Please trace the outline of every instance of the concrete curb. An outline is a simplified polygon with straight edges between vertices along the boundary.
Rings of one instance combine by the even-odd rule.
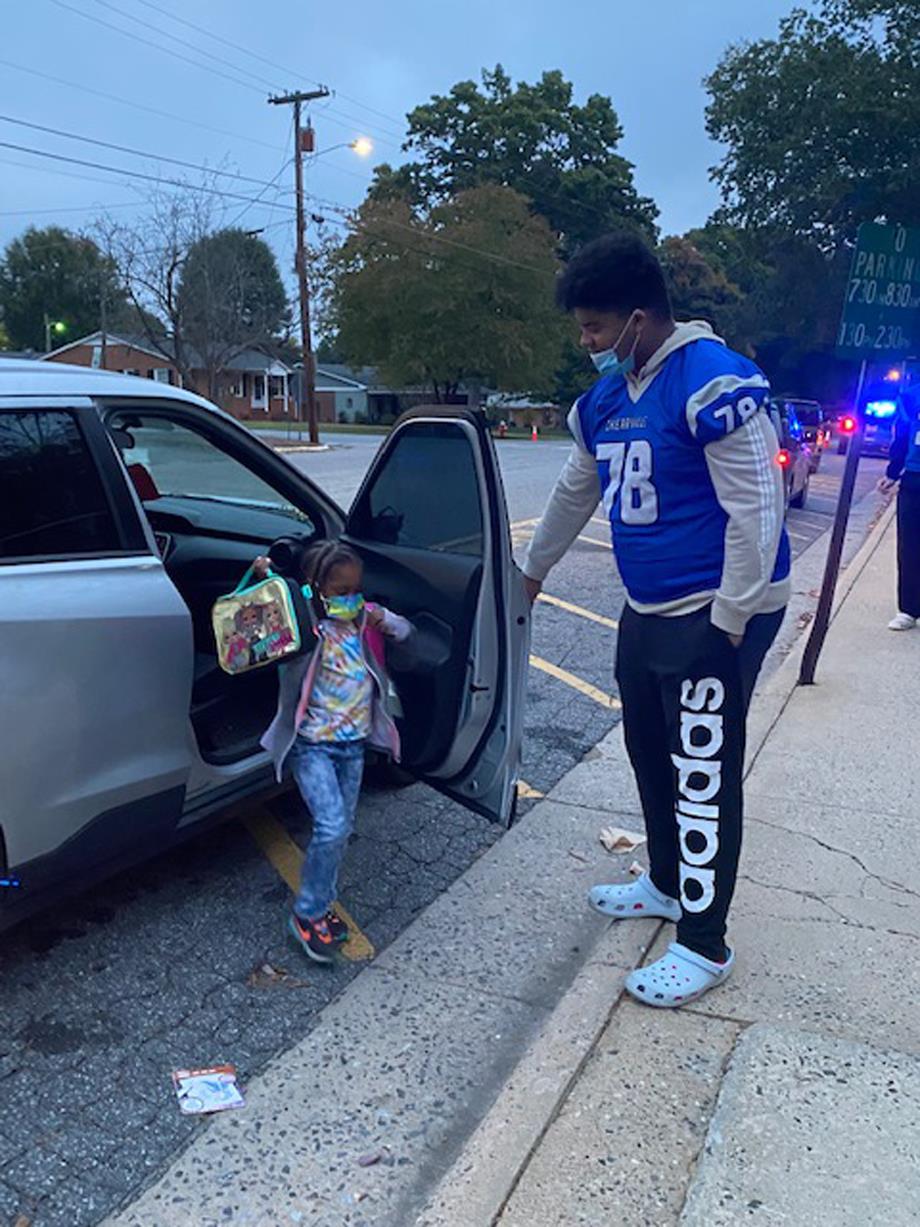
[[[512,1195],[530,1159],[562,1109],[580,1073],[623,999],[622,990],[610,1001],[610,981],[606,980],[607,998],[598,998],[595,967],[605,943],[617,927],[614,923],[599,943],[597,950],[553,1012],[488,1113],[469,1140],[460,1158],[441,1182],[418,1219],[415,1227],[455,1227],[462,1222],[484,1227],[495,1222]],[[801,634],[793,649],[755,698],[750,719],[746,768],[747,775],[796,688],[805,635]],[[883,512],[839,581],[832,618],[836,616],[884,538],[896,511],[893,505]],[[618,728],[605,740],[608,748],[626,755]],[[830,529],[810,549],[826,544]],[[558,1090],[556,1096],[544,1094],[550,1083]]]

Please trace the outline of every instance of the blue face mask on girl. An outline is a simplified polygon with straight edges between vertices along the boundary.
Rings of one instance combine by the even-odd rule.
[[[634,319],[634,313],[631,314],[613,347],[606,350],[589,354],[595,367],[601,375],[608,375],[616,377],[625,377],[635,368],[635,352],[639,339],[638,331],[629,354],[621,360],[618,355],[618,348]]]
[[[354,621],[360,616],[365,607],[365,601],[362,593],[349,593],[351,594],[323,597],[323,602],[327,616],[332,619],[347,621]]]

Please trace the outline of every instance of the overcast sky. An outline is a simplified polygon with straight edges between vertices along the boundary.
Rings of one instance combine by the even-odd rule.
[[[325,83],[337,92],[335,98],[312,109],[320,151],[365,134],[375,142],[374,158],[363,162],[345,147],[322,156],[308,169],[307,187],[318,196],[348,206],[361,199],[374,161],[398,160],[404,114],[415,104],[500,61],[514,79],[535,80],[544,70],[559,68],[573,82],[579,101],[594,91],[610,95],[626,132],[621,151],[634,163],[638,189],[657,201],[665,234],[703,223],[718,199],[707,173],[719,151],[705,136],[703,79],[731,42],[773,35],[793,0],[612,0],[591,6],[536,0],[464,0],[460,3],[364,0],[319,4],[311,0],[42,0],[17,5],[6,0],[0,49],[0,113],[146,151],[142,159],[0,121],[0,140],[155,175],[191,174],[156,162],[157,155],[222,166],[264,183],[276,176],[290,154],[290,110],[265,104],[269,89]],[[140,210],[145,184],[0,147],[0,244],[33,223],[85,228],[105,204],[126,218]],[[289,166],[260,203],[226,201],[226,220],[266,229],[288,275],[293,247]],[[259,186],[223,179],[224,189],[251,197]],[[216,34],[233,46],[216,42],[172,19],[174,15]],[[150,44],[169,47],[194,65]]]

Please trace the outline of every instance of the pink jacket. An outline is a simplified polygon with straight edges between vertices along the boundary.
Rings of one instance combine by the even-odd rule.
[[[392,713],[395,696],[386,668],[387,644],[391,643],[407,649],[413,634],[411,622],[383,608],[384,620],[381,628],[372,627],[363,615],[359,627],[364,658],[373,682],[370,745],[389,754],[397,762],[400,756],[400,739]],[[272,758],[277,779],[281,781],[284,762],[292,746],[305,716],[321,659],[322,642],[319,627],[313,627],[316,640],[314,648],[279,668],[279,700],[275,717],[260,741]],[[379,607],[368,604],[369,611]]]

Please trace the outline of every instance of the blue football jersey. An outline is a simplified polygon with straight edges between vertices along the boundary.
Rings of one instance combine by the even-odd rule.
[[[754,415],[766,411],[769,383],[754,363],[714,339],[694,339],[666,356],[660,370],[634,400],[623,377],[602,377],[575,405],[584,444],[596,459],[605,511],[610,520],[614,550],[623,582],[632,601],[642,606],[663,604],[720,588],[727,516],[720,504],[706,463],[705,446],[741,428]],[[783,527],[772,580],[784,580],[790,572],[790,543]],[[775,455],[763,457],[763,464],[775,464]],[[762,480],[757,470],[751,472],[751,482]]]

